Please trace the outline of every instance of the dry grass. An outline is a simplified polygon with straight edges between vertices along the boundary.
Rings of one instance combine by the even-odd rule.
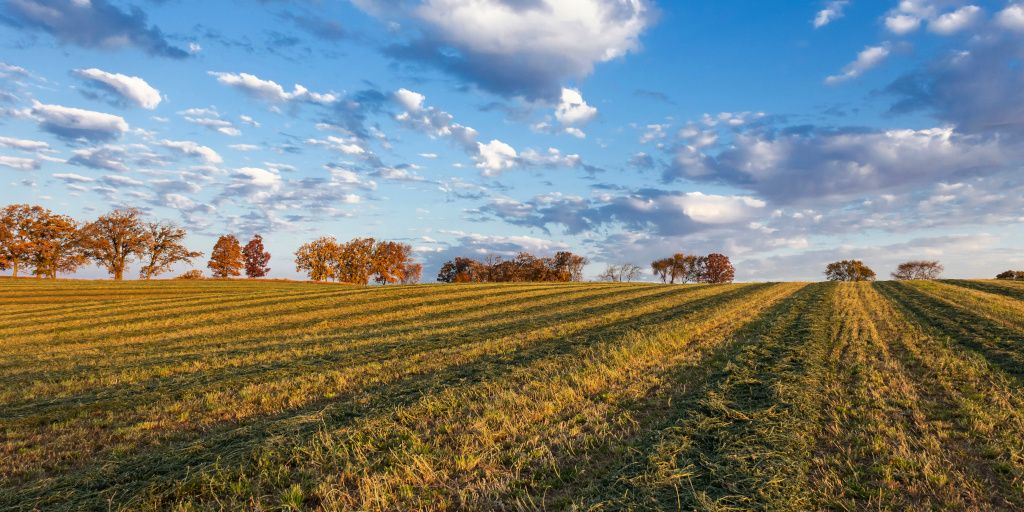
[[[1014,509],[1024,506],[1024,399],[1020,398],[1024,365],[1024,307],[1014,288],[991,282],[681,286],[610,284],[529,284],[363,288],[282,282],[99,282],[2,280],[0,292],[0,509],[262,510],[731,509]]]

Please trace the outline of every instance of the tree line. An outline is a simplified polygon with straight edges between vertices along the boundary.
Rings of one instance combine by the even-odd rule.
[[[996,276],[996,279],[1003,280],[1020,280],[1024,281],[1024,271],[1018,271],[1008,270],[1003,272],[1002,272]]]
[[[828,264],[825,271],[826,279],[830,281],[874,281],[877,277],[875,271],[859,260],[843,260]],[[945,269],[938,261],[915,260],[902,263],[890,275],[895,280],[933,280],[938,278]]]
[[[522,251],[515,256],[507,259],[500,256],[490,256],[483,262],[464,257],[458,257],[443,264],[437,277],[437,282],[448,283],[491,282],[566,282],[583,280],[583,270],[589,261],[585,257],[566,251],[559,251],[552,257],[539,257]]]
[[[705,256],[689,255],[682,253],[677,253],[669,257],[656,260],[651,263],[652,272],[664,283],[673,284],[677,282],[684,283],[708,283],[713,284],[732,283],[735,277],[735,269],[728,256],[718,253],[713,253]]]
[[[413,251],[411,245],[392,241],[378,241],[373,238],[355,238],[347,242],[339,242],[333,237],[326,236],[302,245],[295,253],[296,270],[307,274],[310,279],[318,282],[331,280],[342,283],[366,285],[372,280],[379,284],[412,284],[420,281],[422,273],[422,265],[413,260]]]
[[[168,272],[178,263],[192,263],[193,259],[204,256],[202,252],[194,251],[183,245],[188,231],[168,221],[153,221],[145,219],[141,211],[133,208],[117,209],[88,222],[80,222],[69,216],[55,213],[41,206],[24,204],[11,204],[0,210],[0,271],[11,270],[13,278],[26,271],[38,277],[56,278],[60,273],[72,273],[85,264],[92,262],[104,269],[116,280],[122,280],[130,264],[140,263],[139,278],[147,280]],[[244,268],[247,276],[253,278],[267,276],[270,254],[263,250],[262,238],[257,234],[243,249],[233,235],[222,236],[215,246],[208,266],[216,277],[231,277],[240,275],[240,269]],[[201,277],[201,272],[193,271],[190,277]]]

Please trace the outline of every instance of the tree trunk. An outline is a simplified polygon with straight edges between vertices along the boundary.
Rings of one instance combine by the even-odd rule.
[[[14,260],[12,263],[13,274],[12,275],[13,278],[18,278],[19,264],[17,260]]]
[[[115,270],[114,276],[114,280],[122,280],[123,278],[123,269],[119,269],[121,268]]]

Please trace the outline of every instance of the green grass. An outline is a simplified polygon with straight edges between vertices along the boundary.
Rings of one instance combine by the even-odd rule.
[[[304,283],[225,281],[112,282],[8,280],[0,281],[0,510],[537,510],[796,510],[1021,509],[1024,505],[1024,304],[1016,288],[988,281],[839,284],[646,285],[642,284],[485,284],[372,288]]]

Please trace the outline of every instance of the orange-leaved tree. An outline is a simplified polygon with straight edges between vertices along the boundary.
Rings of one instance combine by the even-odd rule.
[[[241,246],[238,240],[234,235],[229,234],[220,236],[215,245],[211,253],[211,257],[208,263],[208,267],[215,278],[225,278],[236,277],[240,275],[243,264],[242,259]]]
[[[129,263],[144,254],[148,246],[149,232],[141,217],[141,213],[137,208],[115,210],[100,217],[95,221],[86,225],[82,231],[83,247],[87,256],[94,260],[103,267],[117,280],[123,279],[124,271]]]
[[[242,251],[244,262],[245,272],[248,278],[258,278],[266,276],[270,270],[268,264],[271,257],[270,253],[265,251],[261,235],[255,234],[251,240],[246,244]]]
[[[352,284],[366,285],[375,271],[374,251],[376,242],[373,238],[356,238],[344,243],[338,244],[336,254],[333,262],[335,279],[340,282]]]
[[[34,272],[37,276],[55,279],[59,272],[75,272],[77,268],[86,262],[86,258],[81,241],[81,232],[76,221],[72,218],[64,215],[53,214],[47,211],[36,224],[33,230],[33,252],[32,263],[34,267]]]
[[[373,266],[374,280],[379,284],[402,283],[406,282],[406,275],[410,270],[411,266],[416,265],[412,260],[412,245],[391,241],[382,241],[377,243],[373,250]]]
[[[296,271],[306,272],[310,279],[317,282],[331,279],[335,277],[335,268],[333,263],[338,251],[338,244],[334,238],[325,236],[304,244],[296,251],[295,256]]]
[[[700,266],[701,273],[698,280],[704,283],[710,283],[717,284],[734,282],[735,274],[735,270],[728,256],[718,253],[712,253],[702,258]]]
[[[36,243],[36,230],[42,220],[49,214],[48,210],[38,206],[23,204],[11,204],[0,211],[0,269],[11,268],[13,277],[18,277],[19,270],[27,265],[31,265]]]

